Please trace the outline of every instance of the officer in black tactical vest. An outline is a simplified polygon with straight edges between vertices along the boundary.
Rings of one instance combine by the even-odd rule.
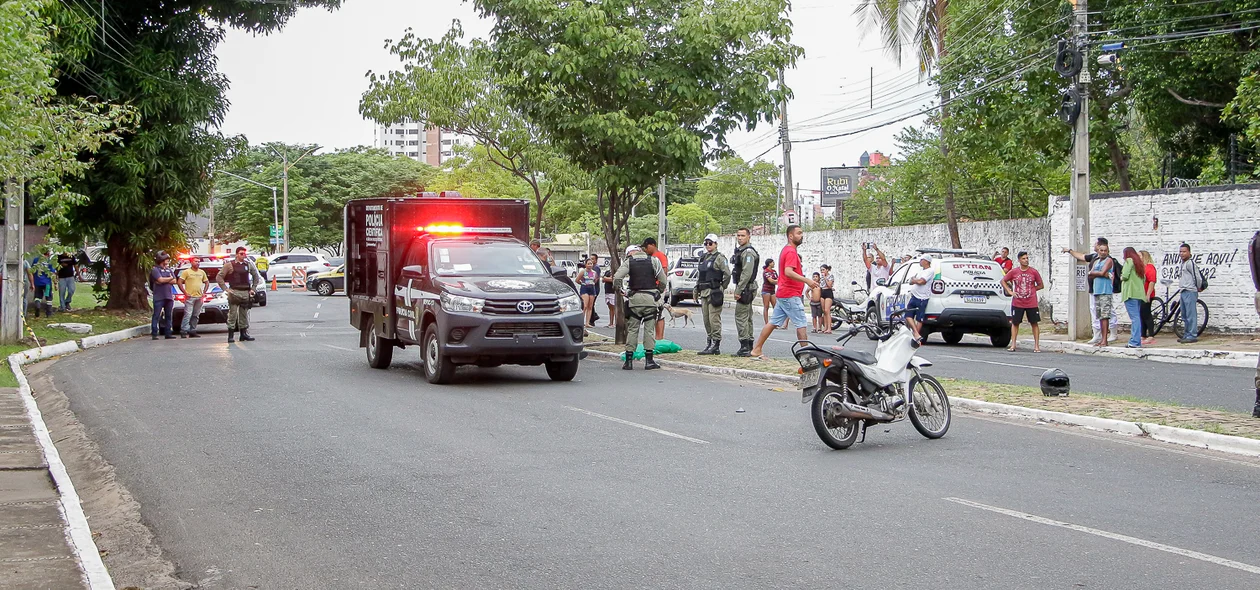
[[[696,354],[705,355],[719,355],[721,336],[721,314],[723,307],[724,290],[731,276],[727,260],[717,249],[718,235],[709,233],[704,240],[705,251],[698,264],[698,278],[696,287],[702,306],[702,315],[708,338],[708,346]]]
[[[627,259],[617,270],[613,278],[613,283],[618,290],[628,290],[625,315],[627,330],[623,370],[632,370],[634,354],[639,337],[637,333],[642,330],[642,342],[645,353],[645,370],[651,370],[661,368],[653,359],[655,345],[654,328],[661,292],[658,286],[666,284],[666,274],[658,259],[644,253],[640,246],[632,245],[626,249]]]
[[[730,259],[733,268],[732,277],[735,295],[735,320],[740,347],[734,356],[745,357],[750,356],[754,341],[752,318],[752,304],[757,292],[757,282],[758,264],[760,260],[759,253],[750,245],[751,233],[748,228],[741,228],[735,233],[738,245]]]
[[[235,257],[225,262],[216,277],[216,282],[227,295],[229,307],[227,320],[228,330],[228,342],[235,342],[235,333],[239,331],[241,341],[252,341],[256,339],[248,334],[249,322],[249,310],[252,306],[253,296],[261,281],[259,274],[252,262],[248,260],[246,248],[238,247],[235,251]]]

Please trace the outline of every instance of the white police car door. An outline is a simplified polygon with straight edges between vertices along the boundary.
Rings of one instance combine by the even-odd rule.
[[[909,298],[909,279],[911,267],[918,265],[904,264],[891,275],[887,284],[889,290],[880,303],[882,321],[888,321],[892,313],[905,308]]]

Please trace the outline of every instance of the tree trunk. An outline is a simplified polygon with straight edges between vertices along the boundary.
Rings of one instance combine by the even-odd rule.
[[[147,289],[147,274],[139,265],[139,254],[133,251],[122,234],[109,237],[107,244],[110,262],[109,298],[105,308],[113,310],[151,310]]]
[[[948,90],[941,90],[941,132],[940,149],[946,174],[946,189],[944,203],[947,224],[951,242],[953,248],[958,249],[962,248],[959,234],[955,195],[952,180],[952,171],[949,163],[947,133],[949,123],[948,116],[948,104],[951,95]]]
[[[1131,190],[1131,181],[1129,169],[1129,157],[1124,151],[1114,133],[1106,141],[1109,154],[1118,183],[1118,191],[1125,192]]]
[[[618,189],[602,189],[597,189],[597,201],[604,231],[606,245],[609,251],[609,259],[610,267],[615,271],[621,264],[620,239],[621,232],[617,229],[623,217],[620,210],[625,207],[625,198],[628,192],[620,193]],[[615,306],[616,321],[614,343],[620,345],[625,345],[628,335],[625,324],[624,307],[624,298],[618,291]]]

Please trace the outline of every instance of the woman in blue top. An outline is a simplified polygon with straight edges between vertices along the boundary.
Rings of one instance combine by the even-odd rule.
[[[596,327],[592,324],[591,318],[594,306],[594,302],[598,294],[598,286],[599,276],[595,264],[596,259],[588,256],[584,268],[580,270],[577,277],[578,279],[579,293],[582,300],[585,317],[585,327],[590,328]]]

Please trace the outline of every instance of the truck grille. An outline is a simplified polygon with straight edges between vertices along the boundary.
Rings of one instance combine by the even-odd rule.
[[[516,322],[499,322],[491,325],[486,334],[486,338],[509,338],[519,335],[534,335],[541,338],[561,337],[563,332],[560,323],[538,323]]]
[[[487,300],[483,308],[483,313],[493,315],[547,315],[559,313],[559,306],[557,300],[528,300],[533,304],[533,308],[527,313],[522,312],[518,306],[522,300]]]

